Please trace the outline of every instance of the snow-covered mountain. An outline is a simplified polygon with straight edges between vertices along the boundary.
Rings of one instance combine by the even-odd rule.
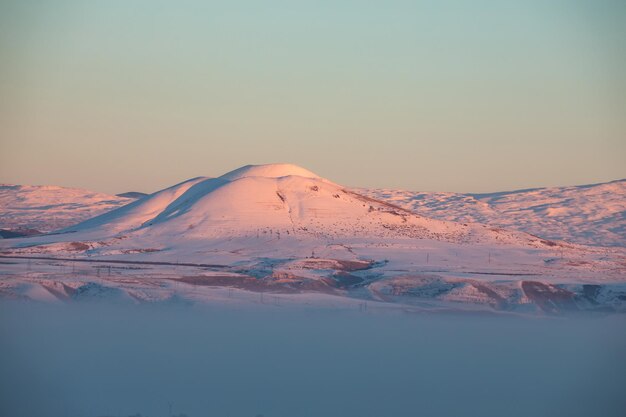
[[[47,232],[63,228],[124,205],[135,199],[109,195],[81,189],[53,186],[39,186],[0,184],[0,229],[15,230],[33,229],[43,232]]]
[[[155,242],[187,242],[214,238],[252,236],[262,233],[271,233],[277,236],[303,238],[332,239],[338,237],[356,237],[428,238],[451,241],[507,241],[539,244],[540,240],[525,234],[492,229],[478,224],[463,224],[429,219],[391,204],[361,195],[294,165],[286,164],[273,164],[257,166],[246,166],[216,178],[198,177],[158,192],[115,210],[62,230],[81,236],[97,236],[99,240],[124,234],[126,238],[130,236]]]
[[[542,188],[483,194],[466,194],[435,192],[419,192],[385,189],[358,189],[362,194],[389,202],[428,217],[436,219],[461,222],[476,222],[525,232],[551,239],[565,240],[582,244],[608,246],[626,246],[626,180],[619,180],[606,183],[578,186]]]
[[[216,178],[196,177],[49,235],[0,240],[0,256],[12,259],[0,284],[0,294],[37,299],[78,299],[115,296],[143,302],[176,298],[188,300],[223,300],[222,288],[281,294],[311,301],[312,294],[334,297],[332,303],[345,303],[357,299],[374,303],[422,309],[461,308],[507,311],[541,311],[551,313],[565,310],[600,309],[622,311],[626,306],[626,252],[621,248],[598,248],[548,240],[527,233],[474,223],[436,220],[344,187],[290,163],[242,167]],[[109,270],[105,277],[101,272],[103,267]]]

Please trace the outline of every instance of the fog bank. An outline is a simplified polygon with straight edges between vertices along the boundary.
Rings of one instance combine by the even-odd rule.
[[[621,416],[625,408],[626,364],[626,318],[622,316],[588,319],[536,319],[443,315],[386,315],[361,312],[272,309],[227,310],[208,307],[90,305],[80,304],[57,306],[2,301],[0,305],[0,414],[9,417],[82,417],[142,415],[152,417],[167,417],[170,405],[174,415],[248,417],[291,417],[336,416],[346,417],[417,416]]]

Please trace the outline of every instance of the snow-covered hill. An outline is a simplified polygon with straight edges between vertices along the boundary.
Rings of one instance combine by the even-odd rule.
[[[100,241],[124,235],[124,239],[141,239],[149,242],[186,245],[192,242],[197,247],[206,239],[246,237],[269,233],[282,238],[331,240],[337,238],[416,238],[458,242],[490,242],[541,245],[549,244],[540,239],[521,233],[495,229],[476,224],[464,224],[430,219],[388,203],[364,196],[318,176],[298,166],[287,164],[272,164],[256,166],[245,166],[216,178],[197,177],[153,194],[125,206],[65,229],[63,233],[72,233],[72,237],[96,238]]]
[[[42,232],[46,232],[66,227],[129,203],[135,199],[103,194],[81,189],[52,186],[37,186],[0,184],[0,229],[12,230],[19,229],[35,229]]]
[[[358,189],[360,193],[392,203],[425,216],[437,219],[461,222],[476,222],[525,232],[551,239],[565,240],[581,244],[611,246],[626,246],[626,179],[606,183],[578,186],[543,188],[484,194],[466,194],[435,192],[419,192],[385,189]]]
[[[597,309],[620,311],[626,309],[626,252],[621,248],[598,248],[548,240],[521,232],[476,223],[435,220],[344,187],[289,163],[242,167],[216,178],[196,177],[49,235],[0,240],[0,256],[8,258],[4,280],[0,281],[0,294],[21,298],[68,299],[114,296],[123,300],[151,301],[179,299],[189,300],[224,300],[223,288],[247,291],[280,294],[293,300],[319,301],[320,293],[341,304],[356,299],[373,303],[423,309],[459,308],[484,310],[560,312],[564,310]]]

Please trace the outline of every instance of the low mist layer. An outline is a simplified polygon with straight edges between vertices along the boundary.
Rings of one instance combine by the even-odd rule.
[[[167,415],[253,417],[361,416],[548,416],[621,416],[626,405],[622,390],[626,383],[626,320],[622,315],[590,319],[530,319],[478,316],[394,314],[324,310],[238,309],[168,306],[123,306],[111,304],[75,304],[59,306],[4,302],[0,306],[0,414],[13,417],[102,416],[128,416],[137,413],[151,417],[162,417]]]

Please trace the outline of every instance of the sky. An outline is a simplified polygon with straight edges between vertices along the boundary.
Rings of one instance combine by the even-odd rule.
[[[534,1],[294,1],[134,1],[0,0],[0,183],[51,184],[115,193],[132,190],[152,192],[194,176],[216,176],[246,164],[285,162],[296,163],[338,183],[350,186],[465,192],[484,192],[532,187],[591,183],[626,178],[626,1]]]

